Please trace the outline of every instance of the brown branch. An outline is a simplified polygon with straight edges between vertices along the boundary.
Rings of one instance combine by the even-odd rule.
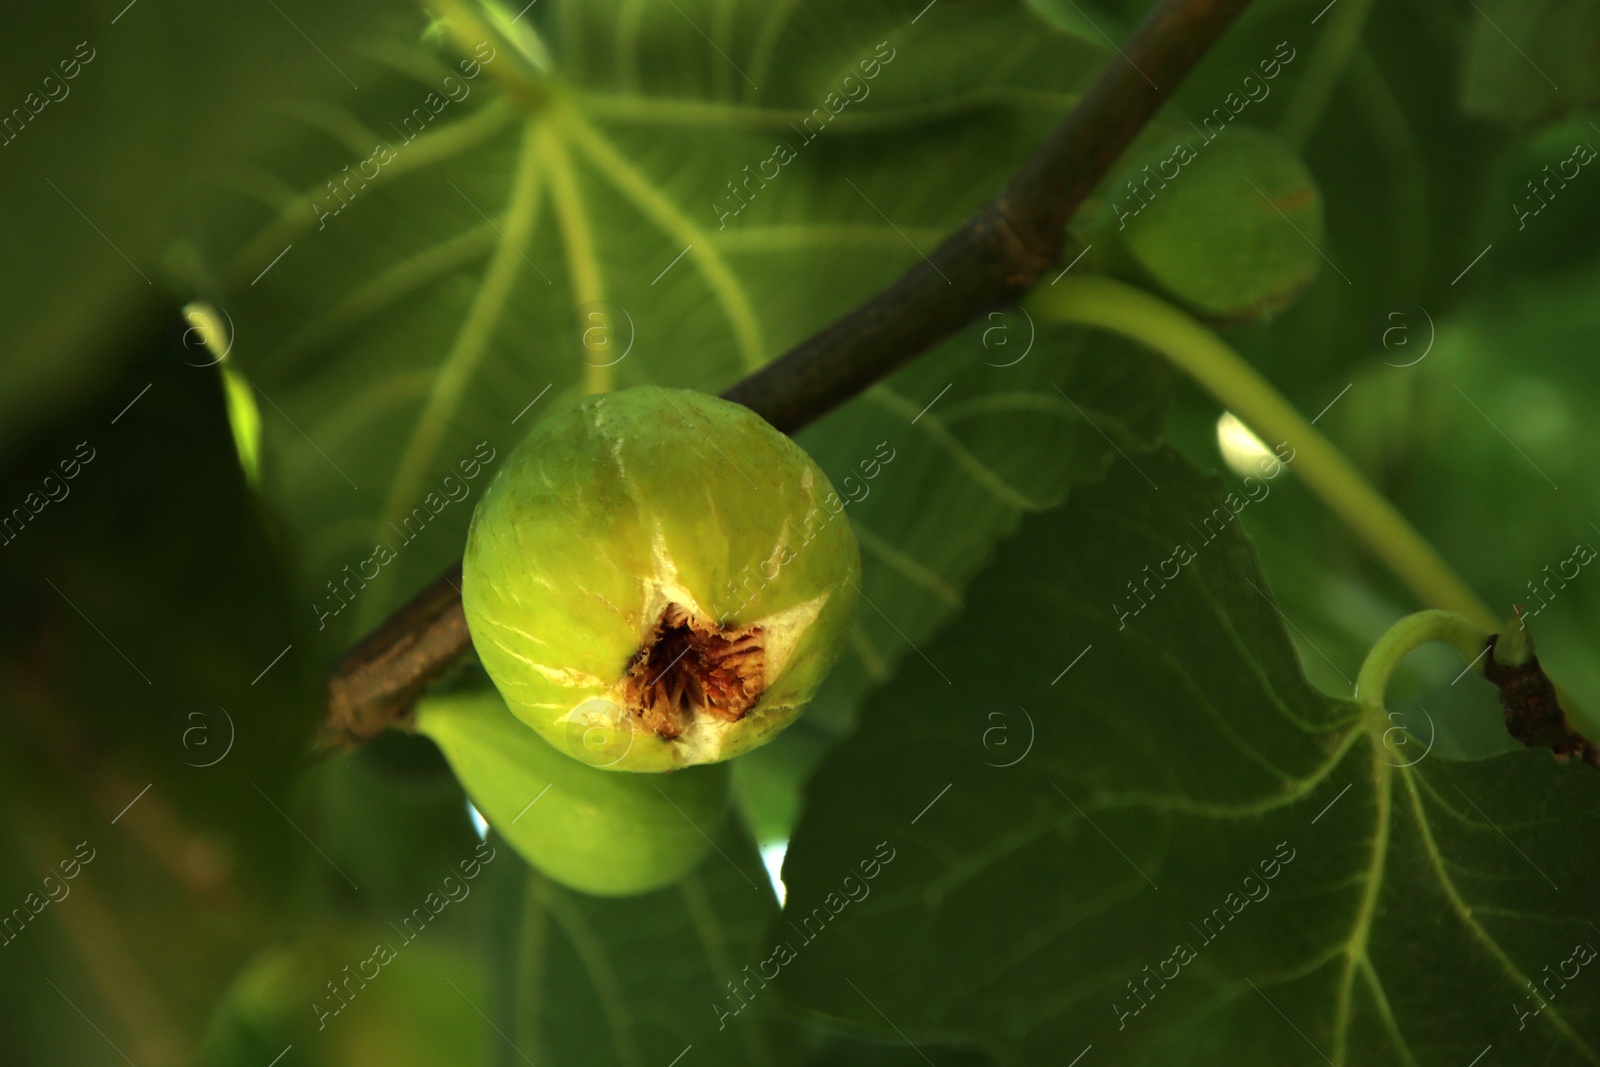
[[[1116,57],[1048,140],[995,198],[964,221],[935,251],[880,293],[728,390],[723,396],[752,408],[783,432],[793,433],[956,332],[987,309],[1018,301],[1061,256],[1066,222],[1176,86],[1250,0],[1165,0],[1146,17],[1123,49],[1126,58]]]
[[[1486,650],[1489,654],[1484,664],[1483,674],[1498,690],[1506,728],[1510,736],[1526,746],[1548,748],[1558,762],[1576,759],[1600,770],[1600,748],[1571,726],[1562,707],[1556,686],[1543,669],[1534,649],[1521,607],[1517,606],[1507,633],[1489,636]]]
[[[956,332],[985,310],[1017,301],[1061,258],[1066,222],[1191,69],[1250,0],[1164,0],[1153,9],[1060,126],[996,197],[965,220],[935,251],[878,294],[725,392],[724,398],[749,406],[785,433],[794,433]],[[330,712],[323,738],[334,745],[358,744],[406,717],[413,702],[470,644],[459,596],[460,565],[412,599],[344,657],[329,682]]]
[[[389,726],[403,724],[417,698],[471,646],[460,594],[461,564],[457,563],[391,615],[383,624],[347,652],[331,674],[328,684],[329,711],[317,744],[324,751],[353,747],[371,740]]]

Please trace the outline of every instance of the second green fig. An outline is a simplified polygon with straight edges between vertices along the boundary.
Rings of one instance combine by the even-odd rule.
[[[707,853],[727,806],[728,774],[724,765],[653,775],[616,774],[593,768],[558,751],[511,714],[497,692],[486,691],[432,696],[417,706],[416,728],[437,743],[478,811],[527,861],[555,881],[570,888],[602,896],[634,895],[670,885],[692,870]]]

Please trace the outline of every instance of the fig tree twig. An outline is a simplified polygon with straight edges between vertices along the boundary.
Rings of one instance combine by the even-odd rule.
[[[723,396],[752,408],[783,432],[792,434],[957,331],[983,311],[1017,301],[1061,258],[1065,224],[1168,96],[1249,0],[1166,0],[1155,7],[1059,127],[998,194],[957,227],[934,252],[873,297],[728,390]]]
[[[318,748],[325,752],[358,746],[406,720],[415,701],[471,646],[460,594],[461,564],[456,564],[399,608],[385,622],[349,650],[332,671],[328,683],[329,710],[318,739]]]
[[[985,310],[1017,301],[1061,258],[1066,222],[1173,91],[1250,0],[1160,0],[1049,139],[995,197],[962,222],[935,251],[867,301],[726,391],[723,397],[748,406],[786,433],[796,432],[955,333]],[[329,714],[321,738],[331,748],[359,744],[403,719],[427,685],[438,678],[469,644],[459,593],[460,565],[422,591],[346,654],[329,679]]]
[[[1558,762],[1578,761],[1600,770],[1600,748],[1570,725],[1557,687],[1540,665],[1520,606],[1496,634],[1487,632],[1467,617],[1452,611],[1432,609],[1414,613],[1396,622],[1375,643],[1359,671],[1354,698],[1385,737],[1393,727],[1385,728],[1385,695],[1388,684],[1400,661],[1421,645],[1436,641],[1452,645],[1467,662],[1467,670],[1476,673],[1497,687],[1507,733],[1527,747],[1548,748]]]

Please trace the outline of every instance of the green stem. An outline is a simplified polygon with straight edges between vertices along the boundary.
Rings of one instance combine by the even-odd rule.
[[[1282,113],[1277,132],[1297,150],[1302,150],[1321,119],[1361,37],[1374,0],[1351,0],[1333,11],[1297,89]]]
[[[1432,642],[1450,643],[1477,673],[1482,674],[1486,671],[1483,654],[1491,634],[1456,612],[1431,609],[1408,615],[1389,628],[1372,647],[1364,661],[1357,678],[1355,698],[1362,707],[1370,711],[1381,711],[1388,682],[1401,660],[1417,647]]]
[[[1268,442],[1287,442],[1292,449],[1292,465],[1307,485],[1423,603],[1456,612],[1486,631],[1496,632],[1501,622],[1415,528],[1361,476],[1352,464],[1237,353],[1196,320],[1147,292],[1103,276],[1083,275],[1036,289],[1027,302],[1030,309],[1049,320],[1099,327],[1120,334],[1153,349],[1189,375]]]

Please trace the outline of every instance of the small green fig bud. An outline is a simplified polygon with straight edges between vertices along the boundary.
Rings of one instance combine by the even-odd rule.
[[[854,616],[860,564],[856,538],[826,475],[803,450],[747,408],[696,392],[647,387],[591,397],[539,423],[510,455],[476,507],[465,551],[462,595],[468,626],[479,658],[515,715],[551,743],[585,762],[613,770],[660,771],[725,760],[766,742],[798,715],[841,651]]]
[[[576,890],[602,896],[634,895],[671,885],[693,869],[710,849],[710,839],[727,808],[728,776],[726,767],[697,768],[670,775],[647,776],[610,774],[574,760],[552,747],[509,713],[503,700],[493,691],[436,695],[417,705],[416,727],[438,745],[479,812],[526,860],[556,882]]]
[[[1172,140],[1156,138],[1154,148],[1125,166],[1107,192],[1114,229],[1108,226],[1106,260],[1111,269],[1159,290],[1208,320],[1239,324],[1274,313],[1294,300],[1322,268],[1323,210],[1319,186],[1292,147],[1266,132],[1241,127],[1229,129],[1213,143],[1184,131]]]
[[[1527,628],[1527,621],[1521,605],[1513,607],[1513,613],[1493,646],[1493,660],[1502,667],[1521,667],[1535,659],[1531,635]]]

